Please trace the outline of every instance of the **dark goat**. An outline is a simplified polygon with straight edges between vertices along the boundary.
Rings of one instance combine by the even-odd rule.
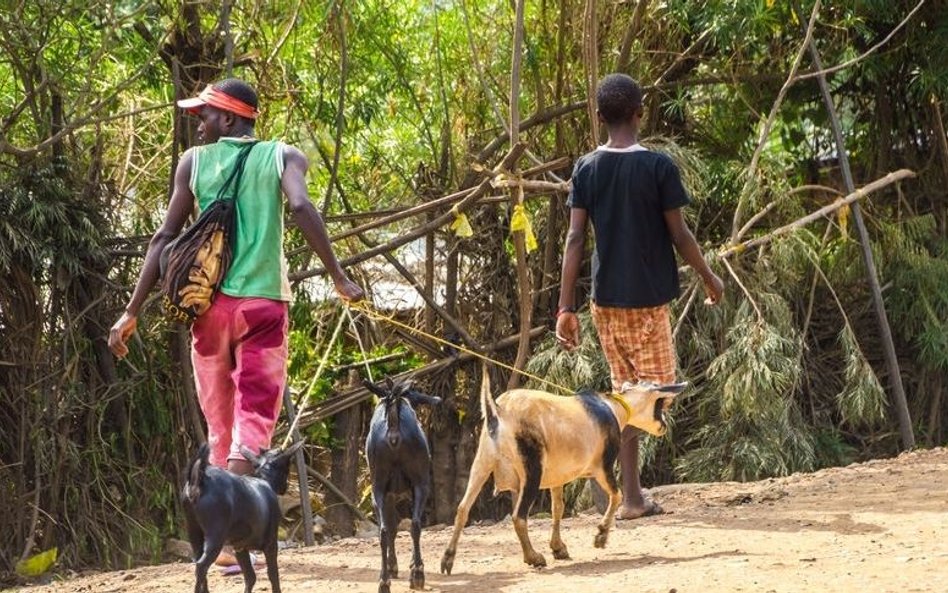
[[[410,570],[410,588],[424,589],[425,578],[419,540],[423,513],[430,488],[430,473],[431,459],[427,440],[412,406],[422,403],[433,405],[441,402],[440,398],[430,396],[412,389],[410,382],[395,384],[389,378],[383,386],[364,381],[365,387],[381,398],[373,414],[366,443],[366,453],[372,485],[373,504],[379,524],[382,559],[378,593],[390,593],[390,577],[397,577],[398,571],[394,545],[397,527],[396,503],[401,499],[410,496],[412,500],[411,536],[413,541],[413,552]]]
[[[208,593],[207,572],[225,544],[232,545],[244,576],[245,593],[251,592],[257,578],[248,552],[252,549],[262,550],[266,558],[267,572],[273,593],[281,593],[277,563],[277,530],[281,515],[277,495],[286,493],[290,461],[304,441],[299,441],[285,450],[262,450],[258,456],[246,447],[241,447],[241,453],[253,464],[254,474],[249,476],[236,475],[226,470],[209,465],[209,448],[205,443],[190,463],[181,496],[186,518],[188,534],[196,566],[195,593]]]

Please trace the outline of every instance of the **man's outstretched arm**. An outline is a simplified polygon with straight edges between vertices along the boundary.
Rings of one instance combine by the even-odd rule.
[[[676,250],[681,256],[700,276],[704,285],[708,304],[715,304],[720,300],[723,294],[724,286],[722,281],[711,269],[704,258],[693,234],[687,225],[680,207],[664,211],[665,222]]]
[[[575,312],[575,288],[581,266],[585,243],[585,238],[588,215],[587,210],[580,208],[570,208],[570,223],[565,242],[561,275],[560,294],[558,304],[556,323],[556,337],[562,347],[568,350],[572,350],[580,344],[580,328]]]
[[[335,289],[341,298],[348,301],[356,301],[364,298],[364,291],[348,277],[333,253],[322,217],[309,198],[305,177],[308,166],[308,161],[305,155],[295,147],[287,146],[284,155],[284,170],[281,182],[282,188],[287,197],[291,212],[294,220],[302,232],[307,242],[316,253],[326,269],[334,284]]]

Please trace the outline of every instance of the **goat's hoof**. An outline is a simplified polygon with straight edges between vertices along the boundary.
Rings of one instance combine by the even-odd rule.
[[[527,555],[525,558],[525,562],[533,567],[538,568],[546,567],[547,563],[543,555],[535,552],[531,555]]]
[[[379,583],[378,593],[390,593],[390,583],[382,582]]]
[[[412,569],[410,577],[410,589],[415,590],[423,590],[425,586],[425,575],[423,570],[419,569]]]
[[[558,560],[569,560],[570,558],[567,548],[565,546],[559,549],[552,549],[553,557]]]
[[[441,573],[444,574],[450,575],[452,570],[455,554],[453,551],[446,551],[443,556],[441,563]]]
[[[608,532],[604,532],[596,535],[594,541],[594,547],[598,548],[602,548],[606,547],[606,545],[608,538]]]

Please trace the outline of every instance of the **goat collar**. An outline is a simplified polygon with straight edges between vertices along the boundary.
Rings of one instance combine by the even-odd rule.
[[[614,392],[609,392],[608,395],[609,398],[615,401],[623,408],[627,415],[626,422],[633,417],[633,411],[629,403],[623,398],[621,394]],[[620,425],[620,429],[622,428]]]

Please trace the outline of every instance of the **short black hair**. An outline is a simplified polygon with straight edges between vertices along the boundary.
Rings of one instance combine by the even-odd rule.
[[[212,88],[219,90],[251,106],[255,109],[258,109],[258,97],[257,93],[253,87],[245,81],[235,78],[228,78],[215,83]]]
[[[605,122],[610,125],[622,123],[630,119],[642,105],[643,93],[641,86],[632,78],[626,74],[614,73],[608,75],[601,80],[598,86],[596,99],[599,113]]]

